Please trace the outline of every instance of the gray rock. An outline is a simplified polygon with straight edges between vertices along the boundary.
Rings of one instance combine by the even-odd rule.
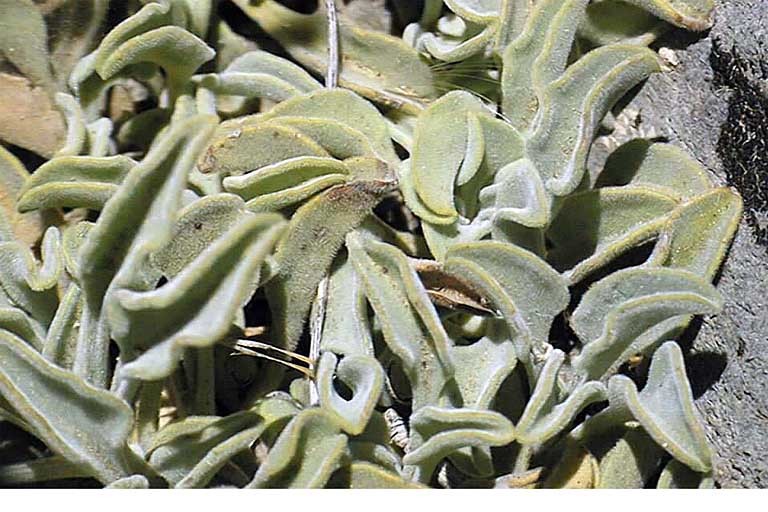
[[[698,408],[705,422],[708,437],[716,453],[715,480],[723,487],[768,487],[768,115],[768,0],[723,0],[718,3],[713,27],[708,33],[695,35],[675,31],[659,41],[658,45],[674,51],[669,71],[651,78],[628,106],[640,112],[642,124],[686,149],[706,167],[720,184],[727,184],[739,190],[745,202],[745,215],[717,285],[726,299],[725,311],[695,326],[688,337],[691,348],[688,364]]]

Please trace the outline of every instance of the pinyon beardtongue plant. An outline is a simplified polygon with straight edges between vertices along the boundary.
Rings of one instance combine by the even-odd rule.
[[[390,31],[376,29],[348,3],[318,2],[317,11],[298,12],[275,0],[170,0],[121,2],[65,0],[59,10],[28,0],[0,0],[0,91],[25,90],[16,108],[0,98],[0,185],[0,486],[99,485],[111,487],[371,488],[446,487],[508,488],[713,487],[713,455],[695,407],[678,339],[695,315],[717,315],[724,301],[712,284],[741,217],[741,198],[728,188],[716,187],[695,159],[670,144],[637,138],[618,147],[597,170],[587,165],[593,143],[621,98],[662,66],[651,45],[667,28],[707,29],[713,0],[397,0],[370,10],[393,23]],[[39,133],[6,125],[11,108],[26,109],[40,124]],[[23,163],[43,163],[30,173]],[[76,23],[79,36],[65,37]]]

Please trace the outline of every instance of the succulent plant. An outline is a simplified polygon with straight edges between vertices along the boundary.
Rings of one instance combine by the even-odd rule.
[[[0,0],[0,89],[26,91],[19,101],[40,124],[38,129],[0,127],[0,185],[0,485],[101,485],[111,487],[557,487],[712,487],[712,452],[696,410],[678,339],[695,315],[716,315],[724,301],[712,284],[741,217],[741,199],[728,188],[716,186],[695,159],[668,143],[645,139],[629,140],[596,165],[592,149],[623,96],[662,66],[650,44],[671,25],[697,31],[707,27],[713,0],[445,0],[369,2],[395,22],[390,32],[365,25],[349,7],[321,1],[315,13],[297,12],[274,0],[163,0],[126,3],[107,17],[108,2]],[[0,102],[0,122],[12,108],[6,94]]]

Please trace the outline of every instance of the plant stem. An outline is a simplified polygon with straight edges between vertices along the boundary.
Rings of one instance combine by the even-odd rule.
[[[328,28],[328,62],[326,78],[326,87],[330,89],[336,88],[338,84],[339,64],[339,27],[335,0],[325,0]]]
[[[339,64],[339,27],[335,0],[325,0],[328,28],[328,61],[326,79],[326,88],[333,89],[338,86]],[[310,346],[309,357],[315,367],[320,354],[320,346],[326,307],[329,278],[327,274],[318,285],[316,298],[313,303],[310,318]],[[309,396],[310,405],[317,405],[320,401],[315,379],[310,379]]]
[[[327,294],[329,282],[329,277],[327,274],[319,283],[315,300],[312,305],[310,317],[310,350],[309,357],[312,362],[313,368],[316,368],[320,353],[320,347],[322,336],[327,300]],[[309,391],[310,397],[310,405],[317,405],[320,401],[315,379],[310,380],[310,387]]]

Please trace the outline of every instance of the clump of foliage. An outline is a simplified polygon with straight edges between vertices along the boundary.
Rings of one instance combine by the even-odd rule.
[[[20,95],[0,99],[4,112],[27,108],[39,127],[4,122],[0,137],[12,146],[0,150],[2,197],[0,221],[0,483],[7,486],[97,482],[110,487],[703,487],[712,486],[712,453],[695,409],[678,338],[695,315],[716,315],[724,302],[712,284],[741,216],[741,200],[731,189],[716,187],[696,161],[672,145],[638,138],[618,147],[597,170],[587,166],[590,150],[625,94],[662,66],[650,44],[671,25],[696,30],[707,28],[712,0],[443,0],[339,3],[338,26],[325,4],[302,13],[274,0],[162,0],[149,2],[61,1],[0,0],[1,87]],[[339,63],[327,56],[338,29]],[[31,175],[17,156],[33,163],[44,158]],[[321,81],[338,67],[338,85]]]

